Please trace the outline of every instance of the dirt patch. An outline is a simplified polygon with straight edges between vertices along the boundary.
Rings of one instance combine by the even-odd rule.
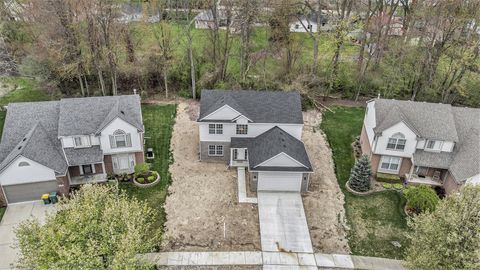
[[[357,100],[357,101],[349,99],[343,99],[336,97],[327,97],[325,101],[322,96],[317,99],[318,102],[328,107],[336,106],[357,107],[366,107],[366,101],[370,100],[372,98],[362,97]]]
[[[329,253],[350,253],[346,231],[346,221],[344,205],[344,196],[340,189],[335,175],[332,154],[324,135],[319,127],[321,120],[321,113],[317,111],[304,112],[304,122],[305,124],[302,138],[314,170],[314,172],[310,177],[310,182],[309,191],[303,197],[304,206],[313,246],[316,252]]]
[[[247,250],[251,251],[260,249],[260,242],[257,205],[248,204],[238,204],[237,196],[236,170],[228,170],[227,164],[199,162],[199,140],[198,127],[195,122],[198,116],[198,101],[180,102],[177,108],[177,116],[172,136],[171,145],[174,161],[170,168],[172,179],[165,205],[165,210],[167,217],[163,246],[165,250],[200,251],[206,250],[213,251],[240,251]]]

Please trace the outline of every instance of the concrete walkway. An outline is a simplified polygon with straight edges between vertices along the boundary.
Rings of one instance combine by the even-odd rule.
[[[175,252],[151,253],[139,255],[140,258],[159,266],[226,266],[259,265],[263,265],[263,269],[318,269],[318,267],[331,268],[354,269],[377,270],[405,270],[406,268],[402,265],[402,261],[382,258],[357,256],[337,254],[305,253],[265,252],[256,251],[252,252]]]
[[[12,204],[8,206],[4,215],[0,223],[0,269],[15,269],[15,264],[18,257],[17,251],[14,247],[16,240],[14,229],[22,222],[31,218],[37,218],[42,225],[44,223],[47,214],[56,211],[55,205],[44,205],[42,201],[37,201],[33,202],[29,202]]]
[[[245,167],[238,167],[237,171],[238,177],[237,176],[238,190],[238,199],[240,203],[252,203],[256,204],[257,202],[257,198],[249,197],[247,197],[246,186],[246,178]]]

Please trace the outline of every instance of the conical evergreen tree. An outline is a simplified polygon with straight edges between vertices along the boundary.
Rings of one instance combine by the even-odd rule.
[[[370,178],[372,174],[371,165],[368,156],[364,155],[359,159],[358,159],[351,171],[351,174],[349,180],[349,187],[356,191],[361,192],[367,192],[370,188]]]

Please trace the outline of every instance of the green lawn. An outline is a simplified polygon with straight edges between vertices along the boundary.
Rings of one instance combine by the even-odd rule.
[[[38,89],[37,82],[33,79],[26,78],[22,77],[7,77],[3,78],[0,78],[0,83],[8,84],[14,86],[15,90],[0,98],[0,106],[8,105],[8,103],[15,102],[24,102],[43,101],[50,100],[50,98],[47,94],[43,92]]]
[[[121,189],[126,191],[128,194],[146,202],[154,209],[158,210],[160,214],[157,224],[161,229],[165,221],[165,216],[163,206],[167,193],[167,189],[170,182],[170,177],[168,169],[171,162],[170,145],[170,141],[176,114],[176,105],[166,105],[162,106],[154,105],[143,105],[142,108],[143,119],[145,127],[146,148],[154,148],[155,158],[152,165],[153,169],[158,171],[161,177],[161,182],[154,187],[146,188],[139,188],[130,183],[120,183]]]
[[[0,210],[0,221],[1,221],[6,210],[6,207],[1,207]]]
[[[345,203],[346,213],[350,230],[348,234],[349,242],[353,254],[358,255],[384,257],[402,259],[407,242],[404,234],[407,229],[406,219],[403,209],[406,200],[401,194],[395,191],[374,194],[367,196],[357,196],[346,191],[345,184],[349,177],[351,167],[355,164],[351,146],[355,137],[359,135],[362,127],[364,112],[364,108],[335,107],[332,112],[325,112],[321,126],[325,133],[333,153],[336,175],[340,186],[345,196]],[[401,243],[401,248],[394,247],[390,241],[397,241]]]

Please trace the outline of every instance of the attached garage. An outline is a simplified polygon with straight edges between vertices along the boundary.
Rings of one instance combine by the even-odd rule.
[[[41,195],[47,193],[57,191],[57,183],[56,179],[51,181],[47,181],[31,183],[12,185],[7,185],[2,187],[7,199],[8,204],[14,203],[28,201],[40,200]]]
[[[258,182],[257,191],[285,191],[300,192],[302,184],[302,173],[288,172],[258,172]]]

